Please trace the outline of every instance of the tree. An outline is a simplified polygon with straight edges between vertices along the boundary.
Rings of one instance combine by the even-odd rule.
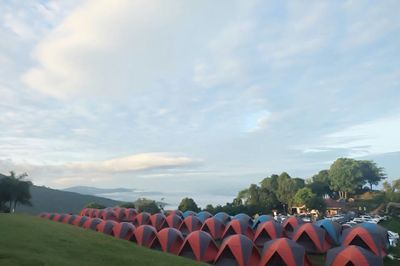
[[[324,214],[326,211],[326,204],[322,197],[316,196],[315,194],[315,196],[309,199],[306,205],[309,209],[314,209],[319,211],[319,213]]]
[[[323,196],[327,195],[332,196],[333,192],[330,188],[330,182],[329,171],[327,170],[321,170],[315,175],[311,177],[308,181],[307,187],[309,187],[312,191],[314,193],[319,196]]]
[[[160,209],[155,201],[150,199],[142,198],[140,198],[136,200],[134,204],[136,207],[140,212],[147,212],[153,214],[160,212]]]
[[[304,179],[302,182],[298,179],[293,179],[285,172],[283,172],[277,179],[278,183],[278,187],[275,193],[278,200],[283,204],[290,210],[292,205],[294,196],[298,190],[304,187]]]
[[[339,193],[339,197],[347,199],[348,193],[353,193],[357,189],[362,187],[364,183],[362,176],[362,172],[357,161],[353,159],[345,158],[339,158],[332,164],[329,170],[330,182],[330,187],[333,191],[337,191]]]
[[[136,208],[135,205],[135,203],[131,202],[127,202],[120,204],[120,207],[127,208]]]
[[[10,212],[14,213],[18,204],[33,206],[32,205],[31,200],[30,187],[32,186],[32,182],[24,179],[28,176],[26,173],[16,176],[15,172],[11,171],[9,176],[3,176],[0,180],[0,201],[4,202],[0,205],[5,205],[8,201],[9,205]]]
[[[391,202],[400,202],[400,177],[399,179],[393,180],[391,184],[387,181],[386,180],[383,184],[384,197],[386,201]]]
[[[384,172],[384,168],[380,167],[378,167],[376,163],[372,161],[366,160],[362,160],[358,162],[362,175],[363,181],[369,184],[371,191],[374,184],[375,186],[379,184],[379,182],[386,178],[386,176]]]
[[[183,212],[188,211],[199,212],[200,210],[198,206],[192,198],[189,198],[187,197],[182,199],[178,207],[178,209],[182,211]]]
[[[307,187],[305,187],[303,188],[298,190],[295,195],[294,198],[294,203],[298,205],[299,206],[305,205],[308,207],[307,205],[310,199],[316,196],[314,193],[312,193],[311,189]]]
[[[95,202],[90,202],[92,203],[88,203],[85,207],[85,208],[100,209],[104,209],[107,207],[105,206]]]

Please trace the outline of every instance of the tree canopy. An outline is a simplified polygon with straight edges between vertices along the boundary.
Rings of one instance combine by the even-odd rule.
[[[154,214],[160,212],[160,209],[155,201],[153,200],[148,199],[144,198],[140,198],[136,200],[134,204],[136,207],[136,209],[142,212],[148,212],[152,214]]]
[[[179,210],[183,212],[187,211],[191,211],[198,212],[200,211],[200,209],[194,200],[191,198],[190,198],[187,197],[182,199],[178,207]]]
[[[32,204],[30,200],[31,198],[30,189],[32,185],[31,181],[25,180],[27,174],[25,173],[17,176],[12,170],[9,176],[3,176],[0,180],[0,208],[5,209],[6,204],[8,203],[8,208],[10,212],[14,213],[18,204],[27,205],[31,206]]]

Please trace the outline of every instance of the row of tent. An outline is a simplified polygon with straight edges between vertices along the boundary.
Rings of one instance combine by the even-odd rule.
[[[152,215],[146,212],[139,212],[134,209],[116,207],[102,210],[92,209],[83,209],[81,215],[92,217],[99,217],[106,220],[124,221],[133,223],[135,226],[146,225],[151,225],[158,231],[164,228],[177,228],[184,236],[193,231],[200,230],[207,232],[217,241],[234,234],[242,234],[253,240],[257,246],[262,247],[265,242],[269,240],[281,237],[286,237],[294,240],[303,245],[308,253],[324,253],[330,248],[335,246],[356,244],[369,250],[378,256],[384,257],[389,246],[389,239],[387,230],[377,224],[367,223],[363,223],[354,227],[343,229],[341,225],[330,220],[320,220],[314,223],[305,223],[302,219],[292,216],[285,220],[282,224],[275,222],[273,216],[269,215],[261,215],[254,220],[247,215],[242,213],[231,217],[227,214],[222,212],[212,215],[205,211],[197,213],[191,211],[181,212],[179,210],[170,212],[166,215],[158,213]]]
[[[158,229],[154,226],[147,224],[143,224],[135,226],[133,222],[118,222],[111,220],[105,220],[95,217],[62,214],[64,215],[43,213],[42,217],[57,221],[75,225],[94,230],[110,235],[135,242],[139,245],[172,253],[178,255],[217,265],[310,265],[306,253],[326,253],[326,265],[383,265],[382,259],[385,250],[379,243],[384,244],[383,237],[369,233],[365,235],[361,230],[369,231],[380,230],[378,233],[383,235],[385,229],[361,224],[355,234],[344,232],[345,237],[341,247],[329,249],[332,245],[328,232],[337,227],[335,222],[325,220],[319,224],[303,223],[294,217],[289,218],[286,224],[287,229],[294,229],[285,233],[284,225],[271,220],[260,223],[253,234],[249,222],[244,219],[234,219],[227,223],[226,229],[219,239],[223,239],[222,245],[218,248],[215,236],[216,229],[215,224],[224,224],[215,216],[206,219],[201,228],[194,228],[189,225],[196,219],[194,215],[187,216],[182,221],[186,220],[185,227],[188,231],[177,230],[184,228],[167,227]],[[175,213],[171,213],[164,218],[179,216]],[[287,238],[291,232],[291,239]]]

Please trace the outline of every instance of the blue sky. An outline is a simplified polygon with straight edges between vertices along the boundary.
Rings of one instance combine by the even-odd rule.
[[[338,157],[377,159],[391,178],[400,177],[400,168],[395,162],[400,156],[400,32],[399,1],[129,1],[94,1],[5,1],[0,4],[0,125],[0,172],[27,171],[36,184],[59,188],[80,185],[103,187],[127,187],[145,191],[170,193],[170,202],[184,196],[191,196],[201,203],[226,203],[241,189],[269,174],[287,171],[293,176],[305,178],[328,166]]]

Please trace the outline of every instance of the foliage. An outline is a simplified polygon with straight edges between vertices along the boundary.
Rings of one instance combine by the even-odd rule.
[[[139,211],[143,212],[147,212],[153,214],[160,212],[160,209],[156,202],[153,200],[148,199],[144,198],[139,198],[134,204]]]
[[[18,204],[31,206],[32,204],[30,200],[31,198],[30,189],[33,184],[29,181],[25,180],[25,177],[28,177],[26,173],[16,176],[15,172],[10,172],[10,176],[3,176],[0,180],[0,207],[5,210],[4,206],[8,203],[10,212],[14,213]]]
[[[366,160],[357,161],[360,168],[364,182],[368,183],[370,187],[371,191],[374,184],[375,186],[379,184],[379,182],[386,178],[386,176],[382,167],[378,167],[376,163],[372,161]]]
[[[88,204],[84,207],[86,208],[99,209],[103,209],[107,207],[103,205],[96,202],[92,202]]]
[[[136,208],[135,203],[131,202],[126,202],[121,204],[118,206],[125,208]]]
[[[348,193],[352,193],[356,191],[356,189],[362,187],[363,183],[362,172],[356,160],[347,158],[339,158],[332,164],[329,170],[330,182],[330,188],[333,190],[338,192],[340,198],[347,198]]]
[[[314,193],[319,196],[323,196],[327,195],[331,197],[333,196],[333,192],[330,187],[330,183],[329,172],[328,170],[321,170],[315,175],[308,179],[307,187],[309,187],[312,191]]]
[[[383,184],[384,197],[387,202],[400,202],[400,177],[399,179],[393,180],[391,184],[387,181],[386,180]]]
[[[296,193],[294,197],[294,203],[298,206],[306,205],[308,208],[307,204],[311,198],[315,197],[316,195],[312,192],[310,188],[306,187],[305,188],[299,189]]]
[[[188,211],[199,212],[200,210],[200,209],[194,200],[191,198],[190,198],[187,197],[182,199],[178,207],[179,210],[183,212]]]

